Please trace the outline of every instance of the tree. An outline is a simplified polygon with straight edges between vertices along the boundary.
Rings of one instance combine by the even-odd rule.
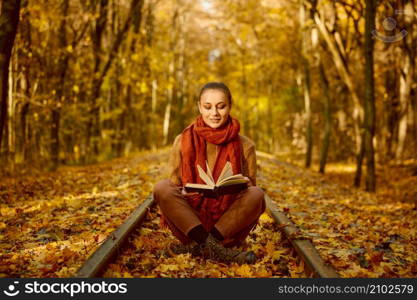
[[[69,0],[64,0],[61,7],[61,13],[62,11],[61,20],[59,26],[59,47],[61,51],[56,68],[56,73],[58,81],[56,85],[56,102],[54,106],[51,110],[52,114],[51,115],[52,122],[51,127],[51,170],[56,169],[59,164],[59,157],[60,143],[59,136],[61,113],[61,103],[65,97],[64,92],[64,86],[68,67],[69,57],[69,52],[65,50],[67,46],[67,36],[66,29],[67,31],[67,26],[66,22],[69,8]]]
[[[364,107],[365,108],[364,125],[364,143],[366,162],[366,190],[373,192],[375,191],[375,168],[374,153],[373,140],[375,132],[375,100],[374,89],[375,91],[374,82],[374,58],[373,54],[374,50],[374,42],[372,34],[372,31],[375,27],[376,3],[377,0],[366,0],[365,19],[365,41],[364,45],[365,67],[364,71],[365,73]]]
[[[92,33],[94,60],[94,75],[90,94],[92,102],[87,130],[87,146],[89,147],[92,142],[92,148],[90,148],[90,154],[98,155],[99,151],[100,127],[100,107],[101,105],[99,100],[100,90],[103,84],[105,78],[112,65],[115,58],[130,26],[134,15],[137,10],[141,9],[143,0],[131,0],[128,14],[121,28],[117,33],[112,44],[110,46],[110,50],[105,61],[101,58],[103,34],[107,20],[108,0],[100,0],[99,16],[95,25],[95,28]]]
[[[320,78],[322,85],[324,101],[324,112],[325,124],[324,133],[321,151],[320,155],[320,159],[319,172],[324,174],[325,170],[325,167],[327,159],[330,142],[331,127],[332,123],[331,110],[331,106],[330,91],[329,82],[326,75],[323,62],[319,55],[319,72]]]
[[[412,108],[413,90],[412,86],[415,78],[416,52],[416,45],[417,41],[416,36],[412,27],[415,23],[415,15],[414,0],[403,0],[399,2],[404,12],[401,16],[404,26],[409,30],[411,34],[401,40],[401,47],[403,55],[401,57],[399,89],[399,110],[398,143],[396,149],[395,156],[398,160],[402,158],[407,134],[407,130]]]
[[[302,87],[304,98],[305,109],[306,119],[306,136],[307,144],[306,142],[307,150],[306,148],[305,167],[309,168],[311,164],[313,144],[313,136],[311,102],[311,80],[310,67],[312,59],[312,53],[313,49],[312,45],[313,41],[312,36],[313,31],[312,31],[310,22],[311,16],[307,8],[307,1],[301,0],[300,3],[300,17],[302,48]],[[312,1],[312,3],[308,3],[315,9],[317,1]]]
[[[0,99],[1,103],[0,122],[0,151],[3,137],[3,129],[5,125],[7,116],[7,109],[8,105],[7,100],[8,87],[9,65],[13,46],[18,26],[21,1],[19,0],[9,0],[2,2],[0,18]]]

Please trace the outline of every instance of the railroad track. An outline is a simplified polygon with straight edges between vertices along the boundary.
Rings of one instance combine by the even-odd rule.
[[[155,204],[152,195],[149,195],[141,205],[127,218],[125,222],[116,229],[85,262],[78,270],[75,277],[82,278],[86,278],[99,277],[108,264],[119,254],[121,248],[133,231],[141,225],[145,218],[147,213]],[[306,266],[306,270],[311,276],[321,278],[335,278],[339,277],[336,271],[329,265],[324,262],[315,248],[311,241],[303,236],[298,228],[280,211],[275,203],[266,195],[267,211],[276,223],[283,234],[290,242],[295,251]]]

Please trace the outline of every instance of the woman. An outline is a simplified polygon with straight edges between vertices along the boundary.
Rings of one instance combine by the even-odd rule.
[[[174,253],[191,253],[195,255],[200,255],[223,262],[254,263],[256,258],[252,251],[241,251],[229,248],[242,242],[256,225],[260,216],[265,211],[265,203],[263,191],[256,186],[256,163],[255,144],[249,139],[239,134],[240,126],[238,121],[230,116],[230,112],[232,105],[232,96],[227,86],[219,82],[209,82],[201,89],[198,99],[198,107],[201,115],[175,139],[171,153],[169,165],[170,169],[169,179],[163,180],[157,183],[154,188],[154,198],[162,211],[161,226],[169,226],[169,230],[183,243],[171,248]],[[230,161],[234,174],[242,173],[248,182],[248,188],[238,193],[224,195],[216,198],[209,198],[197,193],[186,193],[182,187],[187,183],[205,183],[198,177],[197,164],[206,171],[206,160],[213,173],[214,181],[218,178],[226,162]]]

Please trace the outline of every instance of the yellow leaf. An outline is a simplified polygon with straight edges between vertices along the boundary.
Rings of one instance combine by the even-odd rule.
[[[178,265],[166,264],[168,265],[161,265],[160,268],[161,272],[174,271],[178,271],[179,269]]]
[[[267,213],[263,213],[260,217],[260,221],[267,222],[273,222],[273,220]]]
[[[257,270],[255,274],[257,278],[258,277],[271,277],[271,272],[266,269],[265,266],[261,266],[261,268]]]
[[[252,276],[251,268],[246,264],[245,264],[238,267],[235,272],[236,274],[241,276],[244,277],[248,277]]]
[[[128,272],[126,271],[122,273],[123,276],[121,277],[126,278],[134,278],[134,276]]]
[[[272,241],[268,241],[265,247],[267,253],[271,256],[273,256],[275,250],[275,246],[273,242]]]
[[[273,260],[279,260],[281,257],[286,251],[285,249],[281,250],[277,250],[273,252],[272,256]]]
[[[404,252],[404,246],[402,245],[392,243],[391,242],[390,247],[393,251],[398,253],[399,252]]]

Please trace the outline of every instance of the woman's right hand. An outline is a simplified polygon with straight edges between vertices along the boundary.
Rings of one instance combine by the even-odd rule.
[[[196,192],[188,193],[186,192],[185,188],[182,188],[181,193],[182,195],[187,196],[199,195],[201,193]]]
[[[247,176],[243,177],[246,179],[248,186],[249,187],[253,186],[252,182],[249,177],[245,177]]]

